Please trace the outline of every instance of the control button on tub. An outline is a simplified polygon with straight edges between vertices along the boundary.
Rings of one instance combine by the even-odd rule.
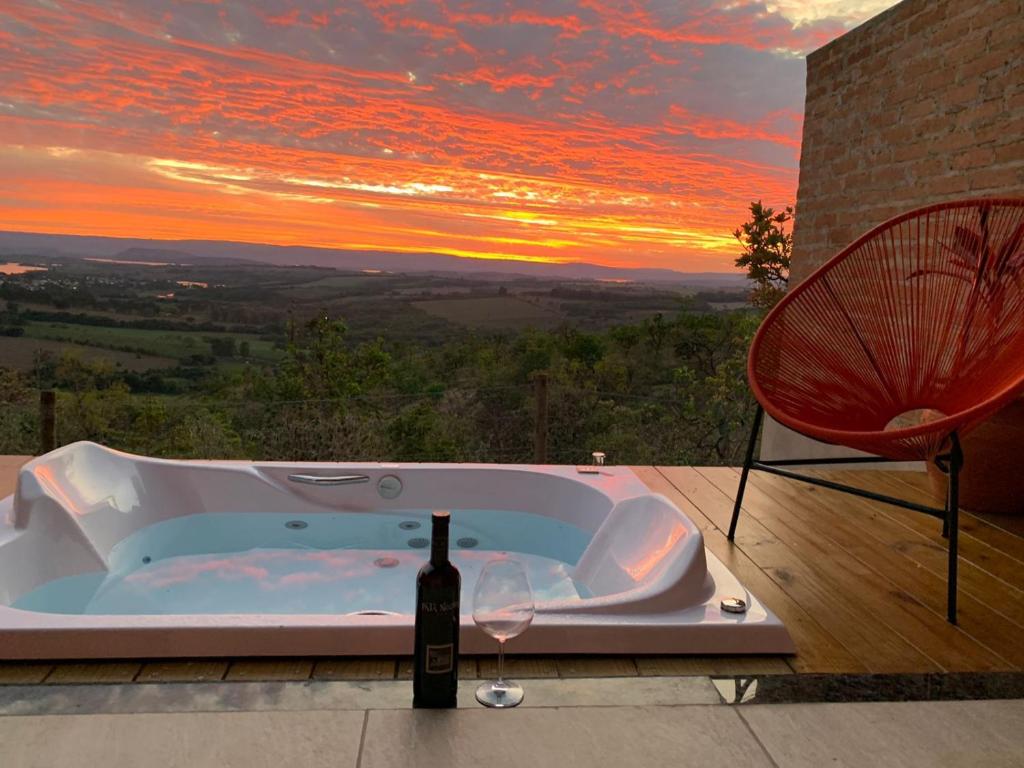
[[[403,487],[401,480],[396,475],[384,475],[379,480],[377,484],[378,494],[385,499],[395,499],[402,493]]]

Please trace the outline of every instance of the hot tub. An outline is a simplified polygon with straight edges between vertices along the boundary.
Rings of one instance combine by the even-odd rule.
[[[534,588],[538,614],[529,631],[509,644],[513,653],[789,653],[795,649],[785,627],[705,549],[700,529],[666,498],[652,493],[628,468],[496,465],[178,461],[138,457],[86,442],[67,445],[22,467],[15,494],[0,503],[0,657],[9,659],[275,655],[400,655],[412,652],[415,573],[428,556],[430,510],[452,510],[451,557],[463,577],[461,646],[464,653],[494,653],[495,645],[472,623],[472,593],[478,572],[493,557],[515,557],[524,563]],[[728,597],[746,601],[745,613],[725,613],[720,604]]]

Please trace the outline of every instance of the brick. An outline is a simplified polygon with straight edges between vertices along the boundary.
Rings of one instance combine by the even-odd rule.
[[[963,36],[963,30],[958,28],[954,25],[949,25],[932,31],[928,41],[930,46],[934,49],[940,48],[959,39]]]
[[[972,79],[971,81],[955,87],[937,95],[937,101],[940,105],[963,104],[968,104],[979,98],[981,82],[976,79]]]
[[[973,134],[977,145],[994,144],[1004,141],[1008,132],[1008,123],[1012,125],[1012,121],[1004,122],[1001,120],[974,127]]]
[[[966,131],[952,131],[931,140],[928,144],[931,151],[941,153],[948,153],[961,150],[965,148],[977,144],[976,139],[973,135]]]
[[[946,15],[946,7],[944,3],[936,3],[933,7],[916,15],[908,21],[907,32],[908,36],[912,37],[927,32],[936,28]]]
[[[1003,49],[1008,50],[1011,54],[1018,50],[1020,46],[1020,41],[1024,35],[1024,23],[1018,17],[1017,22],[994,26],[990,31],[988,37],[988,43],[990,50],[998,50]]]
[[[959,78],[963,80],[982,76],[1004,68],[1009,65],[1011,58],[1010,52],[1006,50],[999,50],[990,52],[975,59],[961,64],[957,70]]]
[[[914,143],[904,144],[894,148],[892,160],[897,163],[908,161],[918,160],[928,156],[930,152],[928,144],[924,142],[912,142]]]
[[[1016,27],[1021,28],[1019,3],[1007,2],[998,2],[996,3],[988,3],[983,14],[971,14],[970,28],[984,30],[993,29],[1003,25],[1004,20],[1012,23],[1017,22]]]
[[[907,170],[901,166],[883,165],[876,168],[872,171],[870,179],[871,183],[877,185],[888,186],[902,183],[907,181],[908,175]]]
[[[950,166],[951,170],[958,171],[982,167],[990,167],[994,162],[995,154],[993,149],[982,147],[980,148],[971,148],[955,156],[951,159]]]
[[[913,120],[934,114],[936,110],[936,99],[930,95],[926,95],[925,97],[913,103],[904,105],[900,113],[901,120]]]
[[[956,127],[966,131],[970,131],[990,124],[997,119],[1002,125],[1006,111],[1001,99],[993,100],[974,105],[969,109],[965,109],[957,115]]]
[[[963,193],[969,190],[969,186],[968,175],[964,173],[955,173],[950,175],[936,179],[931,180],[928,185],[929,191],[938,196],[949,195],[955,193]]]
[[[955,69],[948,67],[937,67],[929,74],[920,78],[920,88],[922,93],[933,94],[941,97],[946,93],[949,88],[955,84],[956,80],[956,73]]]
[[[1020,0],[905,0],[808,57],[805,120],[798,193],[799,216],[794,243],[793,276],[805,274],[866,227],[910,207],[963,196],[974,191],[990,194],[1016,193],[1024,182],[1024,148],[1017,125],[1024,123],[1024,84],[1019,75],[1019,49],[1024,30]]]
[[[1024,139],[1019,139],[1011,143],[1002,146],[998,146],[993,149],[993,164],[999,165],[1024,162]]]
[[[1006,167],[1008,168],[989,168],[976,171],[970,174],[970,190],[999,190],[1012,191],[1024,181],[1024,168]]]
[[[946,46],[944,53],[947,61],[954,62],[970,61],[985,53],[988,49],[985,33],[974,32],[965,34],[962,30],[960,36],[953,42]]]

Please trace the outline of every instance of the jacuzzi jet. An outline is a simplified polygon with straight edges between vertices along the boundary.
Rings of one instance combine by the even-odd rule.
[[[424,538],[412,538],[407,543],[410,548],[419,549],[428,547],[430,543],[428,539]]]
[[[461,548],[472,548],[476,547],[479,543],[478,539],[471,537],[465,537],[459,538],[456,542],[457,546]]]
[[[308,527],[308,523],[304,521],[300,520],[293,520],[285,523],[285,527],[289,529],[297,530],[304,529]]]
[[[374,560],[374,565],[380,568],[393,568],[399,565],[399,559],[392,557],[382,557]]]
[[[149,556],[145,556],[141,559],[143,564],[148,564],[151,562],[152,558]]]
[[[414,521],[404,521],[399,524],[399,528],[403,530],[413,530],[417,529],[421,527],[421,523]]]
[[[393,611],[379,610],[362,610],[344,614],[347,616],[397,616],[402,614]]]

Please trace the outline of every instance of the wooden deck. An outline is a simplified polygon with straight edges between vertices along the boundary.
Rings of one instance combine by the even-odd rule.
[[[945,621],[947,554],[938,521],[914,512],[758,472],[752,472],[734,545],[725,539],[740,473],[732,468],[640,467],[634,469],[653,491],[667,495],[702,527],[707,545],[753,593],[782,618],[797,645],[797,654],[786,661],[797,672],[869,672],[873,673],[1013,670],[1024,667],[1024,520],[961,513],[959,627]],[[927,504],[936,504],[923,473],[861,470],[820,472],[822,476]]]
[[[961,514],[960,626],[945,622],[946,549],[938,521],[920,514],[762,473],[752,472],[734,545],[725,538],[740,472],[733,468],[633,467],[650,488],[671,498],[703,531],[707,545],[751,591],[783,620],[797,645],[797,654],[789,657],[566,657],[511,659],[510,671],[523,677],[583,677],[600,676],[777,673],[911,673],[1024,669],[1024,518]],[[135,661],[125,663],[0,665],[0,682],[45,682],[183,679],[377,679],[409,676],[407,660],[377,659],[212,660],[199,662]],[[923,503],[936,504],[923,473],[860,470],[855,472],[822,471],[820,475]],[[0,498],[12,492],[17,469],[28,457],[0,457]],[[492,674],[493,659],[464,659],[463,676]]]

